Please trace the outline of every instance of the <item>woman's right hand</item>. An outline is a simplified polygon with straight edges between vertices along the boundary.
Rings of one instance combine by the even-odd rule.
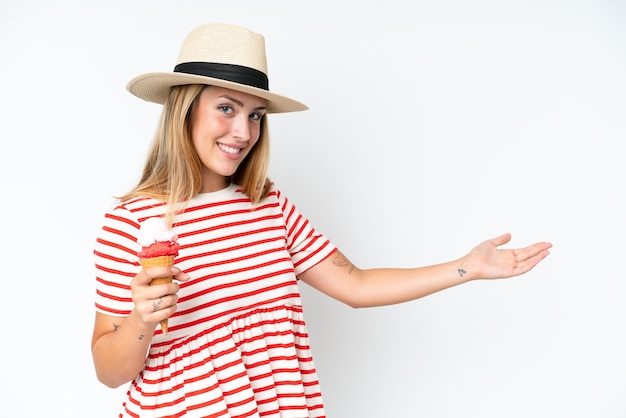
[[[176,310],[176,304],[178,300],[177,293],[181,287],[176,281],[187,281],[189,276],[176,267],[152,267],[148,269],[140,271],[131,281],[132,300],[135,306],[135,312],[139,320],[147,326],[155,326],[162,320],[169,318]],[[164,283],[149,285],[155,279],[173,276],[173,281],[169,283]]]

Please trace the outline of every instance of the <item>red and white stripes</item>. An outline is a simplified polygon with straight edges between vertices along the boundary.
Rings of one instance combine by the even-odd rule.
[[[324,417],[322,399],[304,322],[296,275],[328,257],[334,250],[332,244],[314,229],[289,201],[276,189],[256,207],[233,185],[219,192],[202,194],[192,200],[173,222],[180,248],[175,265],[191,276],[191,281],[181,284],[177,311],[169,320],[169,331],[165,337],[157,327],[144,370],[130,386],[121,416],[252,417]],[[154,199],[134,199],[108,212],[95,249],[97,282],[96,309],[105,315],[127,316],[133,307],[129,283],[139,270],[136,238],[140,223],[148,217],[163,215],[164,206]]]

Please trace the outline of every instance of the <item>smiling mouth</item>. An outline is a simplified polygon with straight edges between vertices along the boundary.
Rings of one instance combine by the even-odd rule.
[[[234,148],[226,145],[220,144],[218,142],[218,147],[223,151],[229,154],[236,155],[240,154],[241,152],[241,148]]]

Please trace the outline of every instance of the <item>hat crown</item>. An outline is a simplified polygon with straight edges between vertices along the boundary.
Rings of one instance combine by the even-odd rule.
[[[263,36],[240,26],[220,23],[210,23],[194,28],[185,38],[179,52],[178,60],[172,72],[151,72],[133,78],[127,85],[127,90],[139,98],[155,103],[164,104],[175,86],[192,85],[204,85],[215,86],[238,91],[265,99],[268,113],[280,113],[307,110],[307,106],[297,101],[270,91],[269,86],[265,48],[265,40]]]
[[[265,42],[264,37],[245,28],[234,25],[224,24],[205,24],[194,29],[186,36],[180,51],[177,64],[194,62],[217,63],[238,65],[255,69],[267,75],[267,63],[265,51]]]

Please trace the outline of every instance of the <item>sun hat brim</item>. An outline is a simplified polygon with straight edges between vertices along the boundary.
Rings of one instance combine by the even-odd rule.
[[[283,113],[308,110],[307,106],[297,101],[275,93],[259,88],[225,80],[206,76],[174,72],[170,73],[164,72],[154,72],[141,75],[131,80],[126,87],[129,92],[137,97],[149,102],[164,104],[172,86],[176,86],[196,84],[217,86],[242,92],[267,99],[267,113]]]

